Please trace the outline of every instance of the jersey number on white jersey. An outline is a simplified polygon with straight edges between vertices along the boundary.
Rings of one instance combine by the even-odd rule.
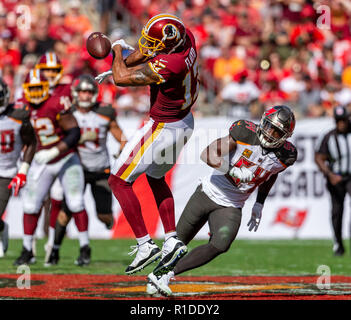
[[[9,129],[11,130],[4,130],[0,131],[0,139],[1,145],[0,152],[6,154],[4,153],[9,153],[13,151],[14,150],[15,134],[13,129]]]

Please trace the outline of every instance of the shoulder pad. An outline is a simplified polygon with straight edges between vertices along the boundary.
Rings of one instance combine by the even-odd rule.
[[[258,145],[260,144],[256,133],[256,124],[250,121],[244,120],[238,120],[232,124],[229,130],[229,132],[231,136],[235,141],[240,142],[247,144],[254,145]]]
[[[28,121],[30,116],[29,106],[20,102],[17,103],[9,106],[9,109],[8,116],[17,120],[24,121]]]
[[[103,105],[99,104],[94,110],[96,113],[109,118],[111,122],[112,121],[116,119],[116,112],[114,108],[110,105]]]
[[[291,142],[287,141],[286,140],[285,144],[276,151],[275,150],[275,154],[282,163],[286,166],[290,166],[294,164],[297,158],[298,153],[296,148]]]

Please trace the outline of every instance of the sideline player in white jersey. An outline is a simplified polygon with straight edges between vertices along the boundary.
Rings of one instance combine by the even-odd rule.
[[[12,189],[14,197],[19,194],[19,190],[25,185],[27,172],[34,156],[36,148],[36,137],[32,126],[29,119],[29,109],[25,107],[21,108],[15,108],[13,104],[9,104],[10,93],[8,87],[4,81],[0,77],[0,257],[3,257],[8,248],[8,224],[2,218],[4,212],[11,194]],[[22,162],[19,171],[17,167],[17,162],[20,157],[23,147],[25,148],[23,153]]]
[[[207,221],[210,229],[210,238],[208,243],[195,248],[186,256],[180,259],[173,269],[161,275],[150,273],[148,277],[147,291],[150,295],[158,292],[167,296],[172,294],[169,284],[170,279],[179,274],[206,264],[219,255],[228,251],[238,232],[241,223],[242,211],[245,202],[258,186],[258,191],[256,201],[252,209],[251,217],[247,225],[250,231],[256,231],[260,223],[264,202],[277,178],[278,174],[295,163],[297,156],[297,151],[294,145],[286,140],[292,135],[295,125],[295,117],[289,107],[283,105],[274,107],[266,111],[262,117],[259,126],[250,121],[242,120],[234,122],[229,131],[228,135],[213,142],[202,152],[201,159],[214,169],[211,175],[204,177],[194,193],[189,200],[177,224],[177,232],[180,239],[186,244],[190,242]]]
[[[37,137],[37,150],[28,173],[27,183],[23,191],[23,226],[24,230],[23,245],[23,250],[14,265],[34,263],[35,259],[32,250],[32,244],[43,202],[54,181],[58,176],[62,184],[68,205],[73,214],[78,231],[80,254],[75,264],[79,264],[83,260],[90,259],[91,250],[89,246],[88,229],[88,217],[84,207],[84,176],[81,164],[76,151],[76,146],[80,138],[80,130],[77,122],[66,103],[57,95],[49,95],[49,82],[38,69],[32,69],[28,74],[23,84],[25,99],[16,104],[27,106],[30,112],[30,119]]]
[[[120,144],[120,152],[122,151],[127,141],[123,133],[116,120],[116,113],[111,105],[103,105],[96,101],[98,94],[98,88],[93,76],[84,74],[72,82],[72,89],[73,103],[72,110],[73,114],[77,121],[81,131],[81,138],[79,142],[78,149],[84,172],[85,181],[85,185],[90,184],[95,203],[97,215],[99,220],[106,225],[107,229],[112,229],[114,221],[112,211],[112,193],[108,184],[108,180],[110,172],[110,164],[109,153],[107,147],[107,136],[109,131]],[[70,219],[69,209],[64,204],[64,212],[60,212],[55,229],[55,237],[50,245],[53,247],[46,263],[47,266],[57,264],[59,260],[59,249],[66,231],[66,227]],[[63,202],[63,192],[60,191],[60,185],[55,184],[51,196],[54,200]]]

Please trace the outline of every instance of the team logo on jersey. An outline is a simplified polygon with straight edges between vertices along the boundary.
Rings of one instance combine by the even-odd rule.
[[[252,153],[252,151],[248,149],[245,149],[242,154],[244,157],[249,158],[250,158],[250,157]]]

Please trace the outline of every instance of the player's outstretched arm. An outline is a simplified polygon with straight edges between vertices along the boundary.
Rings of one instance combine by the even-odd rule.
[[[112,50],[114,51],[115,57],[113,61],[112,70],[114,83],[118,86],[143,86],[158,83],[160,79],[151,69],[147,63],[134,67],[128,67],[123,59],[122,52],[122,47],[119,45],[115,45]]]
[[[15,177],[13,178],[8,186],[9,189],[13,189],[14,196],[17,196],[19,194],[19,190],[25,185],[26,181],[26,176],[31,163],[35,153],[36,149],[37,142],[34,129],[31,124],[29,120],[23,122],[20,130],[20,134],[24,147],[23,161]]]
[[[268,180],[264,182],[259,186],[256,201],[252,209],[250,220],[248,221],[247,226],[249,227],[249,231],[255,230],[253,231],[256,232],[259,226],[262,216],[262,212],[265,200],[267,197],[269,193],[277,178],[278,174],[273,174]]]
[[[200,158],[211,167],[226,173],[229,171],[229,162],[225,159],[223,157],[231,152],[235,152],[236,148],[236,143],[230,135],[225,136],[225,137],[215,140],[202,151]]]
[[[138,65],[142,64],[148,61],[150,58],[146,56],[139,50],[136,50],[133,52],[124,60],[127,67],[134,67]]]
[[[23,156],[23,162],[30,164],[31,164],[33,158],[36,150],[37,142],[35,132],[29,120],[24,122],[23,123],[20,130],[20,135],[24,146],[26,147]]]
[[[263,205],[265,201],[278,176],[278,174],[273,174],[271,177],[260,185],[259,184],[258,191],[256,201],[257,202],[261,203]]]

